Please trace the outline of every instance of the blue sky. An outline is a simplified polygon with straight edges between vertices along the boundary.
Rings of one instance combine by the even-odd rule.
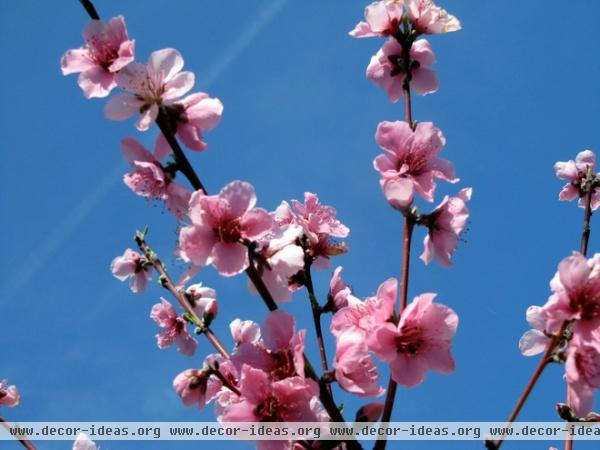
[[[183,266],[171,255],[176,239],[175,223],[160,205],[150,204],[133,195],[120,181],[127,167],[118,148],[120,139],[130,134],[151,146],[156,132],[138,133],[131,122],[108,122],[102,115],[103,100],[85,101],[73,77],[62,77],[58,64],[63,51],[78,46],[87,17],[76,0],[57,2],[3,2],[0,6],[0,50],[4,58],[0,110],[4,160],[2,166],[0,308],[1,376],[20,387],[23,405],[1,414],[20,420],[211,420],[212,412],[183,407],[170,385],[175,374],[199,364],[170,349],[161,351],[155,345],[156,324],[147,317],[162,291],[154,285],[144,296],[136,296],[109,274],[110,260],[132,244],[133,230],[150,225],[149,241],[176,274]],[[443,156],[453,161],[463,186],[474,186],[469,231],[455,256],[455,268],[425,267],[416,257],[422,250],[423,230],[416,231],[409,296],[431,291],[461,316],[454,347],[457,369],[452,376],[429,375],[425,383],[413,390],[399,389],[394,420],[505,420],[538,360],[521,357],[516,343],[527,326],[523,316],[528,305],[546,302],[549,282],[560,259],[579,247],[583,211],[556,200],[561,184],[553,175],[553,162],[573,158],[580,149],[599,149],[598,118],[600,114],[600,30],[597,26],[600,4],[582,0],[566,3],[540,1],[473,2],[464,0],[442,2],[464,24],[461,32],[431,37],[442,87],[437,94],[413,99],[415,120],[433,120],[448,139]],[[303,191],[317,192],[324,203],[335,205],[342,221],[350,227],[350,253],[337,259],[358,296],[371,295],[382,281],[400,273],[401,219],[384,201],[371,160],[380,152],[372,137],[378,121],[403,119],[402,105],[389,104],[384,92],[365,79],[365,67],[382,42],[377,39],[353,40],[346,33],[361,19],[365,1],[272,0],[112,2],[98,0],[95,4],[103,18],[124,14],[140,61],[156,48],[175,47],[184,55],[187,69],[196,72],[197,88],[221,99],[225,106],[222,124],[207,136],[208,151],[189,156],[208,189],[214,193],[231,180],[242,179],[255,184],[260,205],[273,210],[282,199],[301,198]],[[262,321],[266,312],[259,299],[248,294],[246,278],[223,279],[209,268],[199,278],[218,292],[221,309],[214,331],[228,340],[228,323],[237,317]],[[565,400],[562,367],[549,367],[521,414],[522,420],[555,420],[554,403]],[[226,443],[104,443],[102,449],[245,448],[249,445]],[[300,292],[285,309],[296,314],[301,328],[307,328],[310,356],[316,361],[308,298]],[[483,449],[481,443],[424,443],[398,444],[389,448]],[[511,443],[505,449],[547,449],[550,443]],[[324,300],[330,271],[317,275],[317,293]],[[350,412],[363,404],[342,393],[336,394]],[[40,443],[39,449],[70,448],[70,443]],[[595,252],[600,241],[593,225],[589,252]],[[456,192],[456,187],[439,186],[436,196]],[[576,449],[593,448],[590,443],[576,443]],[[202,339],[200,354],[211,350]]]

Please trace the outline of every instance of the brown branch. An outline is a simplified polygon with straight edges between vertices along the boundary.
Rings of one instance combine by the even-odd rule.
[[[19,439],[15,438],[16,439],[28,450],[36,450],[36,447],[28,440],[24,438]],[[8,422],[2,417],[0,417],[0,424],[9,431],[10,427],[10,426]]]
[[[100,18],[94,6],[90,0],[80,0],[80,2],[92,20],[100,20]]]
[[[160,278],[161,285],[171,293],[176,299],[182,308],[199,324],[204,321],[199,318],[194,309],[184,294],[176,287],[161,261],[155,252],[150,248],[145,240],[140,234],[136,234],[135,240],[139,248],[158,274]],[[209,328],[205,327],[202,332],[218,352],[224,357],[229,359],[230,355],[222,344]]]
[[[410,259],[410,253],[412,238],[412,233],[414,226],[414,219],[411,215],[407,214],[404,221],[403,251],[400,294],[400,305],[398,317],[400,317],[407,304],[408,290]],[[386,423],[390,421],[395,399],[395,395],[397,390],[397,384],[390,375],[384,408],[381,419],[381,423]],[[384,450],[387,442],[383,437],[375,443],[374,450]],[[405,95],[410,95],[406,90]]]

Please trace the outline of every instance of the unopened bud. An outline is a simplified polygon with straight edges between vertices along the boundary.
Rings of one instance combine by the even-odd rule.
[[[355,421],[358,422],[376,422],[380,417],[382,413],[384,408],[384,404],[380,402],[372,402],[363,406],[357,411]]]

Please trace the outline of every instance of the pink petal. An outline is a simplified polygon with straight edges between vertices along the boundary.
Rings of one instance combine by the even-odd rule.
[[[425,379],[427,367],[426,363],[423,358],[418,356],[408,355],[402,353],[398,353],[396,358],[390,363],[392,377],[397,383],[407,387],[413,387],[421,383]]]
[[[243,215],[241,222],[242,232],[243,237],[254,240],[271,230],[273,225],[273,218],[267,211],[261,208],[254,208]]]
[[[248,258],[248,252],[246,247],[238,243],[228,243],[218,242],[214,247],[212,255],[213,255],[213,264],[217,270],[221,275],[229,277],[239,274],[247,268],[249,263]]]
[[[157,104],[152,104],[150,107],[142,112],[139,119],[136,123],[136,128],[140,131],[145,131],[149,129],[158,116],[159,109]]]
[[[187,93],[193,86],[195,81],[195,76],[192,72],[187,71],[175,74],[172,79],[165,84],[164,88],[164,92],[162,95],[162,100],[171,100],[176,99]]]
[[[268,350],[275,351],[288,349],[295,330],[295,321],[293,317],[281,310],[270,312],[261,328],[261,332],[265,346]]]
[[[419,95],[425,95],[430,94],[436,92],[439,88],[439,81],[437,76],[434,70],[424,67],[413,70],[412,77],[410,84],[411,88]]]
[[[217,243],[218,239],[211,227],[199,226],[188,226],[183,228],[180,232],[179,243],[180,255],[184,261],[193,263],[198,266],[205,266],[211,262],[213,249]]]
[[[104,112],[106,117],[111,120],[124,120],[138,113],[143,105],[143,102],[134,97],[125,93],[120,93],[109,98],[104,108]]]
[[[121,149],[124,156],[127,162],[131,165],[133,165],[135,161],[148,162],[153,162],[155,161],[152,155],[140,142],[135,139],[131,137],[126,137],[121,142]]]
[[[166,82],[170,81],[183,67],[184,63],[183,58],[177,50],[171,48],[167,48],[152,52],[147,65],[148,71],[158,77],[161,81]]]
[[[220,121],[223,110],[223,105],[219,99],[213,98],[206,98],[186,109],[186,115],[189,121],[202,130],[209,130],[215,127]]]
[[[396,344],[396,340],[399,334],[396,326],[390,323],[385,323],[380,325],[371,333],[366,336],[366,339],[369,350],[376,354],[379,359],[386,362],[392,361],[397,357],[398,353]]]
[[[384,182],[382,187],[385,196],[391,206],[397,209],[404,209],[410,206],[414,197],[414,184],[410,179],[404,178],[400,178],[396,180],[388,180]]]
[[[349,35],[358,38],[371,37],[378,36],[378,33],[373,32],[370,27],[368,23],[362,21],[357,24],[353,30],[349,32]]]
[[[231,213],[233,217],[240,217],[247,211],[253,208],[256,203],[256,194],[253,186],[249,183],[241,181],[232,181],[222,189],[219,195],[222,198],[226,200],[231,208]]]
[[[65,75],[87,71],[97,66],[95,64],[89,55],[89,50],[85,48],[68,50],[61,59],[61,70],[64,76]]]
[[[523,334],[519,341],[519,348],[521,352],[524,356],[531,356],[536,355],[545,351],[550,342],[550,340],[543,332],[536,329],[527,331]]]
[[[375,138],[379,146],[388,151],[399,156],[408,151],[414,133],[409,125],[405,121],[388,122],[384,121],[378,125]]]

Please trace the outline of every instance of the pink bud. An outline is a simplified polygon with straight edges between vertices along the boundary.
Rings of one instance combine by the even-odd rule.
[[[363,406],[357,411],[356,416],[356,422],[376,422],[379,418],[383,412],[384,404],[376,401],[367,404]]]
[[[20,401],[20,396],[16,386],[7,384],[9,383],[5,380],[0,380],[0,406],[14,407],[18,405]]]

